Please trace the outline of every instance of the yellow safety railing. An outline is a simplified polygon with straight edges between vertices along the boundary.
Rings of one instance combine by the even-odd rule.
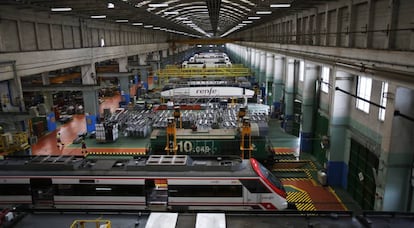
[[[163,80],[167,80],[170,78],[181,78],[204,77],[212,77],[210,78],[219,77],[242,77],[251,76],[251,72],[249,68],[247,68],[240,64],[234,64],[229,67],[217,67],[195,68],[182,68],[178,66],[174,65],[167,65],[166,68],[157,71],[157,75]]]
[[[96,220],[75,220],[70,227],[71,228],[85,228],[88,223],[95,223],[96,227],[97,228],[111,228],[111,221],[109,220],[102,220],[98,219]]]

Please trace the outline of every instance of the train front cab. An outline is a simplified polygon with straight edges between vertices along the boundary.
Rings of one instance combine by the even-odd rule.
[[[281,182],[266,168],[256,160],[253,158],[251,158],[250,161],[253,169],[260,178],[261,182],[267,187],[264,189],[258,189],[260,188],[254,189],[259,193],[263,194],[258,194],[261,199],[258,199],[263,210],[283,210],[288,208],[288,203],[286,199],[287,195],[285,190]],[[250,190],[251,192],[254,190]],[[244,184],[248,188],[248,187]]]

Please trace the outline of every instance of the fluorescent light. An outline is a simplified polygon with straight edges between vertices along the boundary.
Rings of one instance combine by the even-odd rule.
[[[153,27],[154,30],[159,30],[161,28],[159,27]]]
[[[175,19],[180,20],[188,20],[188,17],[178,17]]]
[[[291,4],[271,4],[270,7],[273,8],[286,8],[291,6]]]
[[[69,7],[63,7],[61,8],[51,8],[51,11],[54,12],[65,12],[70,11],[73,9]]]
[[[180,13],[176,11],[168,11],[163,13],[166,15],[177,15]]]
[[[114,4],[109,2],[107,5],[108,10],[109,9],[111,9],[115,8]]]
[[[247,18],[250,20],[256,20],[262,18],[258,16],[252,16]]]
[[[143,25],[144,24],[139,22],[137,23],[132,23],[132,25],[137,26]]]
[[[126,23],[129,21],[126,19],[119,19],[115,21],[118,23]]]
[[[145,25],[144,28],[152,28],[154,26],[152,25]]]
[[[106,18],[106,15],[92,15],[91,18],[94,19],[101,19]]]
[[[254,23],[251,21],[242,21],[243,24]]]
[[[187,24],[189,24],[194,23],[190,20],[186,21],[182,21],[182,23]]]
[[[153,8],[168,7],[168,4],[166,3],[160,3],[158,4],[148,4],[148,7]]]
[[[256,14],[261,15],[267,15],[273,13],[270,11],[257,11]]]

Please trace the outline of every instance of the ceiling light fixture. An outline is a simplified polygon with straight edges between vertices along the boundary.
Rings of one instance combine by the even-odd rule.
[[[115,21],[118,23],[126,23],[129,21],[126,19],[119,19]]]
[[[177,15],[180,13],[176,11],[167,11],[163,13],[166,15]]]
[[[94,19],[102,19],[106,18],[106,15],[92,15],[91,18]]]
[[[67,12],[72,10],[72,8],[68,7],[64,7],[60,8],[51,8],[51,11],[54,12]]]
[[[243,25],[244,24],[254,23],[252,21],[242,21]]]
[[[152,25],[145,25],[144,28],[152,28],[154,26]]]
[[[256,16],[251,16],[247,18],[250,20],[257,20],[261,18],[262,17]]]
[[[144,24],[142,23],[138,22],[136,23],[132,23],[132,25],[136,26],[140,26]]]
[[[256,14],[261,15],[268,15],[273,13],[270,11],[257,11]]]
[[[291,6],[291,4],[271,4],[270,7],[273,8],[287,8]]]
[[[109,9],[111,9],[115,8],[114,4],[109,2],[107,5],[108,10]]]
[[[169,7],[168,6],[168,4],[166,3],[161,3],[157,4],[148,4],[148,7],[153,8]]]

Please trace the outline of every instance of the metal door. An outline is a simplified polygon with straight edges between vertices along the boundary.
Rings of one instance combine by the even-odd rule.
[[[349,164],[348,181],[347,191],[360,206],[364,210],[373,210],[374,206],[376,185],[374,176],[376,171],[378,168],[379,160],[377,156],[372,152],[362,145],[353,139],[351,139],[350,158]]]

